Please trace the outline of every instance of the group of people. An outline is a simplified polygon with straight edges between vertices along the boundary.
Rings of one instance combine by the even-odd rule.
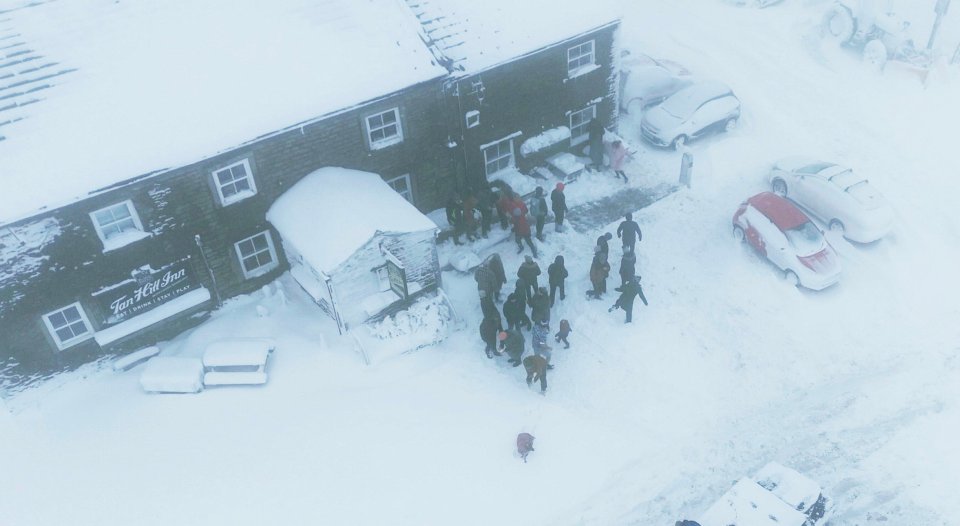
[[[633,302],[638,296],[644,304],[648,304],[640,284],[640,277],[636,272],[636,243],[642,239],[642,233],[638,224],[633,220],[632,213],[627,213],[617,229],[617,236],[622,242],[622,253],[619,271],[621,285],[615,289],[620,295],[609,311],[622,308],[626,314],[625,323],[632,323]],[[607,291],[606,280],[609,276],[611,268],[609,261],[609,242],[613,236],[608,232],[600,236],[594,249],[594,255],[590,271],[590,278],[593,289],[587,292],[589,298],[601,299]]]
[[[588,168],[601,172],[605,167],[604,156],[606,152],[609,163],[609,167],[614,173],[617,178],[623,178],[624,183],[629,183],[628,179],[623,169],[627,160],[631,155],[622,140],[616,139],[608,142],[603,139],[607,132],[598,118],[593,118],[588,125],[588,138],[589,154],[591,163]]]

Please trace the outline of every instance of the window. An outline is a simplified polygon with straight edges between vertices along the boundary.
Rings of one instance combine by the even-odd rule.
[[[214,182],[221,204],[226,206],[256,195],[257,190],[248,159],[238,162],[212,172]]]
[[[585,142],[589,137],[589,124],[596,116],[596,105],[591,105],[584,109],[577,111],[571,112],[569,117],[570,121],[571,141],[571,145],[576,145]]]
[[[131,201],[127,200],[93,212],[90,215],[98,235],[103,243],[105,251],[113,250],[149,236],[150,234],[145,232]]]
[[[473,110],[469,111],[465,114],[466,125],[468,129],[478,126],[480,123],[480,111]]]
[[[60,351],[94,336],[88,319],[79,303],[75,303],[59,310],[43,315],[43,321]]]
[[[387,111],[366,117],[365,121],[366,123],[369,145],[371,149],[380,149],[403,141],[402,129],[399,119],[399,112],[397,107]]]
[[[513,148],[512,139],[508,138],[495,143],[483,149],[485,161],[485,172],[488,177],[500,171],[513,166]]]
[[[391,284],[388,270],[386,265],[375,269],[379,290],[381,292],[383,292],[391,290]]]
[[[277,256],[275,250],[269,231],[264,231],[254,236],[247,238],[236,243],[235,247],[242,266],[245,278],[253,278],[264,274],[278,266]]]
[[[592,66],[595,66],[594,47],[594,41],[592,40],[579,45],[569,48],[567,52],[568,77],[573,77],[593,69]]]
[[[413,203],[413,199],[410,180],[410,176],[407,174],[397,177],[386,181],[392,188],[409,202]]]

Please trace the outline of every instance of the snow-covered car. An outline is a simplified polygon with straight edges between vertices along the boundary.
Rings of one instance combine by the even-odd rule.
[[[641,55],[635,58],[631,56],[623,59],[621,77],[621,97],[620,108],[623,113],[637,113],[647,106],[658,103],[682,89],[692,84],[693,80],[689,71],[679,64],[666,60],[658,60],[645,55]]]
[[[726,131],[735,127],[739,119],[741,106],[739,100],[727,85],[715,81],[705,81],[694,83],[669,97],[662,103],[646,111],[643,116],[641,124],[641,132],[644,139],[655,145],[681,147],[688,141],[702,136],[713,131]]]
[[[848,168],[832,163],[809,158],[791,157],[777,162],[771,170],[769,177],[773,193],[790,199],[828,226],[831,231],[839,232],[848,239],[862,243],[874,242],[890,232],[893,222],[893,211],[887,200],[863,177]]]
[[[822,290],[838,282],[841,274],[841,266],[837,255],[812,220],[791,202],[771,192],[764,192],[751,197],[740,205],[733,217],[733,234],[736,239],[749,245],[784,272],[785,277],[790,283],[814,290]]]
[[[824,516],[828,502],[818,484],[805,476],[776,462],[770,462],[752,478],[743,477],[701,516],[697,523],[701,526],[813,526]]]

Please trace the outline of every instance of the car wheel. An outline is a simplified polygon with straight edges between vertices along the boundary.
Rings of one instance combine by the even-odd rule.
[[[785,272],[784,278],[786,282],[791,285],[795,287],[799,287],[800,283],[799,278],[795,272],[789,270]]]
[[[863,52],[863,61],[877,71],[882,71],[888,59],[888,52],[885,44],[879,39],[870,40],[864,47]]]
[[[738,123],[738,119],[736,118],[732,118],[728,120],[727,120],[724,126],[724,131],[729,132],[733,130],[737,127]]]
[[[850,10],[843,6],[837,5],[831,11],[827,13],[824,19],[823,30],[825,36],[839,44],[847,43],[853,36],[856,29],[856,23]]]
[[[844,235],[845,227],[841,221],[837,219],[834,219],[829,222],[829,230],[832,232],[839,233],[840,235]]]
[[[673,144],[673,148],[678,151],[684,148],[688,139],[686,135],[681,135],[674,139]]]
[[[772,190],[776,195],[784,197],[788,194],[787,185],[783,179],[777,178],[772,183]]]
[[[736,241],[740,243],[745,243],[746,237],[745,239],[745,234],[743,230],[740,226],[733,226],[733,236]]]

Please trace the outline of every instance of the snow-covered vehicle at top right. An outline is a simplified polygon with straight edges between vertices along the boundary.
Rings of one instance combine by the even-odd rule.
[[[828,226],[831,231],[840,233],[849,240],[861,243],[869,243],[880,239],[891,231],[894,216],[892,208],[887,200],[862,176],[850,169],[833,163],[802,157],[792,157],[781,160],[774,165],[769,175],[771,187],[775,194],[790,199]]]
[[[932,61],[930,53],[926,50],[915,45],[910,30],[910,21],[904,18],[895,11],[890,0],[836,0],[834,5],[824,18],[823,29],[826,36],[835,40],[839,43],[862,50],[864,60],[881,70],[888,60],[895,60],[921,68],[928,68]]]

